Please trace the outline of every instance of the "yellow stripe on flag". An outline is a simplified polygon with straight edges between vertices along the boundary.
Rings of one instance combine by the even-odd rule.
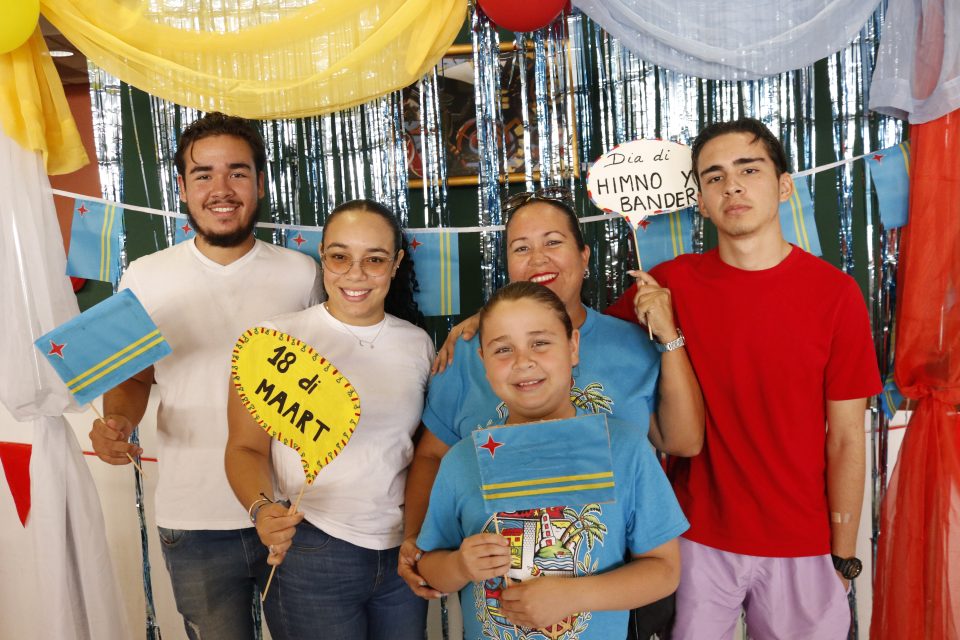
[[[678,212],[668,213],[671,238],[673,252],[673,256],[676,257],[683,253],[682,232],[682,226],[680,223],[679,214]]]
[[[795,187],[789,200],[791,211],[794,230],[799,245],[806,251],[810,251],[809,240],[803,222],[803,206]]]
[[[482,485],[484,491],[496,489],[512,488],[537,485],[600,479],[613,477],[613,471],[604,471],[595,473],[541,478],[528,480],[499,483],[495,483]]]
[[[86,377],[94,374],[100,369],[109,365],[115,360],[122,357],[128,352],[139,347],[143,343],[152,339],[160,334],[159,329],[157,328],[124,348],[116,352],[110,356],[67,382],[67,386],[71,387],[76,383]]]
[[[447,238],[446,247],[447,245],[447,253],[445,258],[447,267],[447,315],[453,314],[453,253],[450,249],[450,243],[453,242],[454,235],[450,233],[445,234]]]
[[[75,387],[71,387],[70,390],[74,394],[106,375],[127,363],[140,355],[165,341],[164,336],[160,335],[151,342],[144,345],[139,349],[105,369],[96,375],[88,379]]]
[[[99,276],[99,281],[109,281],[109,272],[111,245],[110,240],[112,227],[114,222],[116,205],[110,204],[105,207],[104,215],[100,240],[100,253]]]
[[[547,487],[536,489],[512,491],[490,494],[484,494],[484,499],[488,500],[538,495],[543,495],[559,493],[571,491],[577,491],[610,488],[615,486],[614,481],[600,483],[571,485],[563,485],[552,487]]]
[[[910,175],[910,160],[909,155],[910,151],[909,147],[909,143],[900,143],[899,146],[901,150],[903,160],[905,165],[905,169],[908,179]]]

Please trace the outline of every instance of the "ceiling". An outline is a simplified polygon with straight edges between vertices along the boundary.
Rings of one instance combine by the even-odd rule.
[[[67,57],[54,57],[53,59],[63,85],[88,84],[87,58],[51,24],[41,15],[40,26],[49,51],[71,51],[74,55]]]

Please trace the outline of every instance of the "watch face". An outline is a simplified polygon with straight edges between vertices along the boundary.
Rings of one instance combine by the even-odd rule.
[[[855,557],[847,560],[842,572],[842,573],[846,579],[851,580],[856,578],[861,574],[863,566],[861,560]]]

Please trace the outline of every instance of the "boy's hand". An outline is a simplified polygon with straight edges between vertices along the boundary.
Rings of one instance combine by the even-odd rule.
[[[570,579],[553,577],[540,577],[520,583],[511,582],[509,587],[501,590],[501,611],[510,622],[521,627],[538,629],[560,621],[571,612],[572,600],[569,593]]]
[[[460,546],[457,556],[460,570],[465,578],[472,582],[478,582],[491,578],[505,575],[510,568],[511,558],[508,540],[500,535],[492,533],[479,533],[464,539]]]

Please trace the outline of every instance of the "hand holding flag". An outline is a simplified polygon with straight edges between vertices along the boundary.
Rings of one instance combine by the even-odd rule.
[[[79,403],[85,404],[149,367],[173,351],[132,291],[123,290],[40,337],[34,344],[44,355]],[[142,471],[130,454],[140,450],[128,444],[127,457]],[[113,441],[118,437],[107,436]]]

